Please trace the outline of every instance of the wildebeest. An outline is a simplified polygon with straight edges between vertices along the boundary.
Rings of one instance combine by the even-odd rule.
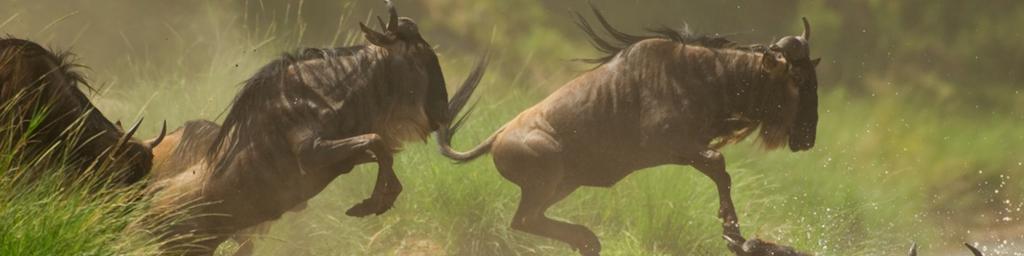
[[[160,181],[152,187],[159,191],[153,204],[153,216],[187,209],[190,217],[165,227],[166,249],[192,255],[209,255],[224,241],[241,230],[279,218],[282,214],[301,205],[324,189],[333,179],[352,170],[355,165],[376,161],[379,167],[377,180],[372,196],[347,210],[346,214],[359,217],[383,213],[392,207],[403,187],[392,169],[393,157],[405,140],[424,140],[433,130],[446,125],[448,102],[445,82],[438,59],[432,48],[419,34],[417,26],[411,19],[398,16],[394,7],[388,1],[389,17],[386,27],[381,20],[382,33],[359,24],[369,45],[327,49],[308,49],[282,57],[265,66],[246,82],[232,104],[220,130],[190,139],[187,128],[166,167],[161,162],[161,172],[172,176],[155,175]],[[206,152],[200,155],[193,152],[176,155],[181,150]],[[481,74],[485,61],[481,61],[475,69]]]
[[[459,162],[465,162],[490,152],[500,174],[520,187],[521,199],[511,225],[514,229],[564,242],[586,255],[599,255],[602,246],[594,233],[584,226],[551,219],[545,216],[545,210],[582,186],[609,187],[636,170],[666,164],[690,165],[710,178],[716,185],[720,201],[718,216],[723,220],[724,235],[731,250],[741,255],[802,255],[791,248],[753,239],[748,241],[742,237],[731,196],[731,177],[726,171],[724,158],[718,149],[756,132],[765,149],[775,149],[787,144],[792,151],[808,150],[814,146],[818,118],[816,66],[820,59],[809,59],[810,26],[805,18],[803,35],[785,37],[770,45],[739,45],[723,37],[694,35],[688,32],[663,29],[655,36],[639,36],[623,33],[611,27],[598,10],[593,8],[598,21],[615,41],[606,40],[597,35],[587,20],[577,13],[578,24],[597,48],[610,55],[594,60],[599,66],[580,75],[510,121],[479,145],[467,152],[458,152],[449,147],[459,122],[440,129],[438,142],[442,154]],[[458,115],[475,88],[463,86],[451,99],[448,116]]]
[[[141,142],[132,137],[139,127],[141,120],[125,132],[108,120],[89,100],[80,89],[78,85],[89,86],[76,70],[77,65],[71,61],[72,54],[68,52],[54,53],[31,41],[13,38],[2,38],[0,42],[0,101],[4,106],[5,125],[10,125],[10,129],[2,129],[6,133],[15,133],[15,138],[26,133],[30,134],[28,148],[29,156],[47,150],[58,144],[68,149],[68,160],[77,165],[79,172],[70,176],[80,176],[82,170],[103,170],[101,179],[110,179],[114,184],[125,185],[133,184],[144,178],[150,170],[152,157],[151,148],[159,144],[164,133],[149,142]],[[37,119],[33,119],[35,115],[42,115]]]

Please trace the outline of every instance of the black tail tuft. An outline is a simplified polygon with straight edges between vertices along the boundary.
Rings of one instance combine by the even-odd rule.
[[[453,135],[464,123],[468,116],[470,116],[475,108],[476,104],[471,104],[464,114],[460,114],[469,102],[471,97],[478,86],[484,75],[487,66],[489,62],[489,52],[479,60],[472,71],[449,101],[447,115],[449,119],[447,130],[447,135]],[[450,143],[451,136],[445,136],[444,141]]]
[[[475,67],[457,91],[449,101],[447,114],[448,122],[437,131],[439,149],[441,154],[459,163],[470,161],[489,152],[492,144],[500,130],[491,136],[486,140],[469,151],[463,152],[456,151],[451,148],[451,142],[455,133],[465,122],[475,108],[476,104],[470,104],[468,109],[460,115],[469,102],[472,95],[482,79],[488,63],[489,58],[489,54],[485,54],[477,63]]]

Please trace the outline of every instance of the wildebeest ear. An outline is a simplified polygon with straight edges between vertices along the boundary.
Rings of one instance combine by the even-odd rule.
[[[821,58],[818,58],[811,60],[811,64],[812,63],[814,67],[817,67],[821,60]]]
[[[364,34],[364,36],[370,43],[375,45],[382,46],[390,43],[389,38],[385,35],[370,28],[361,22],[360,21],[359,25]]]

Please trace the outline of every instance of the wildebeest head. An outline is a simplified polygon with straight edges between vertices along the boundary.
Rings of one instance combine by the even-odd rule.
[[[806,18],[803,18],[804,30],[800,36],[786,36],[770,46],[770,51],[779,53],[784,57],[789,84],[794,83],[798,91],[798,100],[795,121],[789,132],[789,147],[793,152],[807,150],[813,147],[815,143],[818,115],[817,110],[818,104],[816,67],[820,59],[810,59],[810,25]]]
[[[149,140],[143,141],[133,138],[135,134],[142,122],[141,118],[127,131],[121,131],[122,134],[115,144],[111,145],[109,149],[104,152],[104,159],[109,160],[107,167],[114,170],[123,171],[124,175],[119,180],[128,183],[132,183],[145,177],[151,171],[153,164],[153,149],[159,145],[163,140],[166,134],[166,120],[163,124],[160,134],[155,138]],[[121,129],[120,122],[117,122],[118,129]]]
[[[361,23],[359,23],[365,37],[371,44],[385,48],[394,53],[404,55],[423,64],[428,77],[428,85],[424,107],[430,123],[430,129],[433,131],[438,129],[442,122],[446,119],[448,100],[446,85],[438,59],[430,44],[425,41],[419,33],[417,25],[412,19],[405,17],[399,17],[391,1],[387,0],[389,18],[386,24],[378,17],[379,22],[383,32],[378,32]]]
[[[68,145],[75,149],[69,156],[71,161],[81,164],[97,164],[105,166],[104,171],[117,172],[111,179],[122,184],[131,184],[143,178],[149,172],[151,164],[151,149],[159,140],[146,143],[131,138],[140,124],[134,126],[126,132],[111,122],[97,109],[79,88],[80,85],[89,87],[82,75],[74,70],[78,65],[72,62],[73,54],[66,52],[53,52],[32,41],[14,38],[0,38],[0,102],[12,107],[5,109],[4,118],[11,118],[15,127],[4,131],[22,133],[29,132],[28,125],[37,113],[41,114],[38,126],[31,130],[29,152],[46,149],[54,145]]]

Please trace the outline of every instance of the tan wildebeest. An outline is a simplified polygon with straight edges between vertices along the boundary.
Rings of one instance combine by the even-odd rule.
[[[602,26],[617,42],[610,42],[598,37],[584,18],[577,14],[579,25],[590,37],[596,47],[610,55],[594,60],[599,66],[579,76],[507,123],[478,146],[466,152],[456,152],[449,146],[459,122],[439,130],[439,142],[442,154],[459,162],[469,161],[490,151],[499,174],[521,187],[521,199],[511,225],[514,229],[564,242],[586,255],[599,255],[601,248],[598,238],[585,226],[549,219],[544,211],[582,186],[609,187],[636,170],[667,164],[690,165],[710,178],[716,185],[720,199],[719,217],[723,219],[724,236],[731,250],[740,255],[804,255],[790,248],[754,239],[748,241],[742,237],[731,195],[731,179],[719,148],[756,132],[766,149],[775,149],[787,144],[792,151],[808,150],[814,146],[817,121],[817,81],[815,67],[819,60],[809,58],[810,26],[804,18],[805,31],[799,36],[788,36],[771,45],[740,46],[722,37],[699,36],[667,29],[659,31],[659,36],[644,37],[625,34],[612,28],[595,8],[595,13]],[[474,88],[462,87],[452,98],[448,116],[453,117],[459,113]]]
[[[80,74],[73,69],[79,66],[70,61],[73,55],[68,52],[54,53],[31,41],[13,38],[1,38],[0,43],[0,105],[4,106],[3,123],[13,129],[3,129],[4,133],[16,133],[12,136],[4,134],[5,138],[19,138],[26,132],[30,133],[28,153],[33,154],[48,150],[58,144],[68,149],[68,160],[78,166],[77,170],[102,170],[106,173],[95,173],[117,185],[129,185],[138,182],[148,174],[152,163],[151,148],[159,144],[164,132],[155,139],[148,142],[141,142],[132,137],[139,127],[141,120],[125,132],[111,122],[98,110],[77,86],[89,86]],[[41,115],[37,124],[33,124],[35,115]],[[76,177],[82,173],[71,173]]]
[[[430,45],[419,34],[417,26],[411,19],[399,17],[388,1],[390,17],[382,33],[360,24],[366,38],[371,44],[333,49],[310,49],[279,59],[264,67],[247,81],[230,108],[221,128],[214,133],[204,133],[194,139],[184,135],[166,164],[160,163],[157,180],[152,216],[164,216],[187,210],[188,218],[169,224],[159,231],[168,242],[165,251],[193,255],[210,255],[225,240],[243,230],[277,219],[285,212],[300,206],[321,191],[339,175],[347,173],[357,164],[376,162],[379,168],[377,180],[372,196],[349,209],[346,214],[359,217],[383,213],[392,207],[402,188],[392,168],[393,157],[404,141],[423,140],[439,127],[447,126],[448,99],[444,77],[436,55]],[[474,74],[481,74],[486,62],[481,60]]]
[[[197,164],[205,157],[205,152],[212,144],[220,130],[220,126],[208,120],[192,120],[187,122],[182,126],[167,134],[162,143],[153,149],[153,167],[150,180],[154,185],[150,186],[150,193],[164,192],[169,194],[186,193],[188,191],[164,191],[163,189],[169,187],[184,189],[189,189],[181,186],[172,186],[178,182],[183,182],[175,179],[190,176],[180,174]],[[239,248],[234,255],[251,255],[255,249],[253,239],[268,232],[271,226],[271,221],[267,221],[234,233],[231,238],[239,244]],[[298,211],[304,209],[306,205],[302,202],[290,211]],[[153,205],[170,205],[175,203],[164,201],[156,201]],[[164,200],[173,199],[175,197],[159,197]],[[185,216],[168,216],[172,218]]]

